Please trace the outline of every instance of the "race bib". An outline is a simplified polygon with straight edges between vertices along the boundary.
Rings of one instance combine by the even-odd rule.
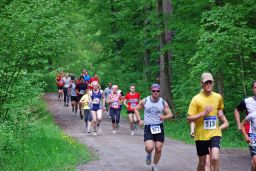
[[[150,128],[152,134],[157,134],[161,133],[161,129],[160,125],[151,125]]]
[[[84,94],[85,92],[85,90],[80,90],[80,94]]]
[[[250,133],[249,138],[250,136],[251,142],[249,145],[252,146],[256,146],[256,134]]]
[[[92,103],[95,104],[99,104],[100,103],[100,99],[98,98],[94,98]]]
[[[117,102],[113,102],[112,104],[112,108],[116,108],[115,109],[119,108],[119,103]]]
[[[138,105],[135,103],[131,103],[131,106],[129,107],[134,108]]]
[[[204,129],[209,130],[216,129],[216,124],[217,120],[216,116],[205,116],[204,119]]]

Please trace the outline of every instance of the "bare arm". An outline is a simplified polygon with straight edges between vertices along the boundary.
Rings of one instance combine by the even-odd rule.
[[[173,118],[173,115],[171,111],[167,102],[165,102],[164,105],[164,115],[160,116],[160,119],[163,120],[169,119]]]
[[[138,120],[139,125],[142,126],[143,122],[141,119],[140,112],[138,111],[144,108],[144,104],[145,104],[144,100],[141,100],[137,106],[135,107],[134,112],[135,115]]]
[[[190,122],[190,136],[193,138],[195,134],[195,123],[194,122]]]
[[[238,130],[241,130],[240,118],[240,114],[238,110],[237,109],[236,107],[234,111],[234,116],[236,121]]]
[[[229,125],[228,121],[223,113],[223,110],[218,110],[218,118],[223,122],[221,126],[219,128],[222,130],[228,127]]]
[[[245,130],[245,126],[243,126],[249,122],[245,119],[244,119],[241,124],[240,127],[241,125],[241,129],[244,136],[245,140],[247,143],[251,143],[251,140]]]
[[[128,108],[129,107],[127,103],[127,99],[124,99],[124,100],[123,104]]]

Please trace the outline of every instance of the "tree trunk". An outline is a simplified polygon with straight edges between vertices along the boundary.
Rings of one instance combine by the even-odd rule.
[[[217,78],[217,83],[218,91],[222,96],[224,99],[224,82],[223,73],[221,72],[219,72]]]
[[[167,101],[170,106],[171,110],[174,111],[173,98],[171,90],[171,76],[172,72],[171,71],[170,62],[172,58],[172,56],[168,49],[163,52],[162,51],[162,50],[167,44],[171,42],[172,36],[171,32],[169,31],[168,26],[169,23],[168,18],[172,13],[172,6],[170,0],[158,0],[158,10],[160,22],[160,28],[162,31],[160,37],[160,78],[161,92],[161,96]]]
[[[144,27],[146,28],[145,31],[145,41],[144,45],[145,43],[144,58],[144,71],[146,78],[146,80],[148,84],[148,88],[150,88],[150,84],[152,80],[151,79],[151,75],[149,71],[150,69],[150,61],[151,51],[149,47],[148,48],[148,43],[150,40],[149,33],[150,31],[148,27],[150,23],[150,22],[147,18],[144,22]],[[152,4],[148,6],[146,6],[145,11],[145,12],[148,16],[152,10]]]

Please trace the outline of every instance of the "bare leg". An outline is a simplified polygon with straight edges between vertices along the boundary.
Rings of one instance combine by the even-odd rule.
[[[157,165],[161,157],[162,150],[163,144],[163,142],[161,142],[157,141],[156,143],[155,141],[155,151],[154,160],[154,164]]]

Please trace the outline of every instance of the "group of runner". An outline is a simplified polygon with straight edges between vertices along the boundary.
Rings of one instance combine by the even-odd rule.
[[[144,126],[144,140],[146,155],[146,164],[151,165],[153,150],[154,152],[152,171],[158,171],[157,165],[161,157],[162,149],[165,137],[164,134],[164,120],[174,118],[167,102],[160,97],[160,84],[153,84],[151,87],[151,94],[142,100],[139,93],[135,91],[135,84],[130,84],[130,91],[124,96],[118,89],[118,85],[114,85],[110,82],[108,86],[104,91],[100,90],[99,80],[97,74],[90,78],[87,71],[83,71],[78,82],[71,78],[69,86],[64,84],[69,80],[66,74],[63,78],[64,106],[68,105],[68,97],[65,98],[65,88],[69,87],[71,91],[72,111],[77,112],[77,105],[79,102],[80,114],[81,120],[84,116],[88,133],[90,133],[92,123],[93,135],[96,136],[97,132],[101,132],[100,124],[102,120],[102,110],[107,110],[112,121],[113,134],[116,134],[119,126],[120,116],[120,112],[122,108],[122,104],[126,105],[128,117],[130,122],[131,135],[134,135],[137,125]],[[214,81],[211,73],[203,73],[200,80],[201,90],[198,94],[193,97],[189,106],[187,120],[191,125],[191,136],[194,137],[198,157],[199,161],[197,167],[197,171],[219,171],[219,159],[220,143],[223,129],[227,128],[229,124],[223,112],[224,106],[223,98],[220,94],[213,92]],[[242,132],[250,146],[250,150],[252,159],[252,170],[256,170],[256,84],[255,80],[252,85],[254,96],[245,99],[236,107],[234,112],[238,127]],[[240,116],[239,112],[246,110],[248,115],[240,124]],[[57,76],[56,80],[59,91],[59,98],[63,97]],[[144,109],[144,120],[142,120],[140,113],[140,109]]]
[[[130,85],[130,92],[124,96],[123,91],[119,90],[118,85],[113,85],[109,81],[108,86],[104,91],[100,89],[99,79],[96,73],[92,78],[87,72],[89,71],[83,70],[78,80],[75,77],[67,73],[61,72],[56,77],[56,82],[58,89],[58,97],[59,101],[63,96],[64,103],[64,107],[69,107],[69,96],[71,100],[72,110],[75,113],[77,113],[79,108],[80,118],[85,120],[85,125],[89,134],[92,133],[93,136],[95,136],[102,131],[100,124],[102,120],[102,115],[103,111],[109,112],[109,117],[112,122],[113,135],[117,133],[117,129],[119,129],[120,115],[122,108],[123,103],[127,108],[129,119],[130,121],[131,135],[134,135],[136,129],[136,125],[137,121],[134,115],[134,109],[139,102],[140,98],[140,94],[137,92],[135,92],[135,85]]]

